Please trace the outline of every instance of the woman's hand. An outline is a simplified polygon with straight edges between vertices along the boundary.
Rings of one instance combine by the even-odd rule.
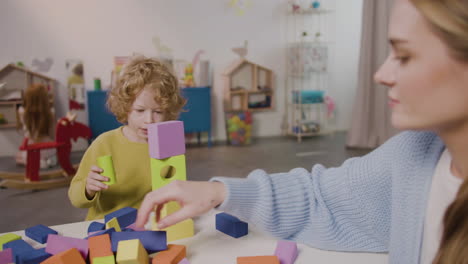
[[[86,180],[86,194],[87,198],[91,200],[94,196],[95,196],[96,192],[107,189],[108,187],[110,187],[102,182],[106,182],[110,179],[109,178],[101,175],[103,171],[102,169],[96,166],[92,166],[90,171]]]
[[[150,213],[154,211],[160,211],[164,204],[171,201],[176,201],[180,204],[181,209],[159,220],[158,227],[160,230],[189,218],[200,215],[221,204],[224,200],[226,191],[224,185],[220,182],[205,182],[183,181],[174,181],[157,190],[151,192],[146,195],[139,209],[136,224],[137,227],[142,228],[148,220]]]

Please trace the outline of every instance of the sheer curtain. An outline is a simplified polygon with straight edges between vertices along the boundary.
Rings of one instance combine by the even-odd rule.
[[[375,83],[373,79],[374,74],[385,60],[389,52],[389,48],[387,32],[389,17],[393,0],[378,1],[374,0],[363,0],[363,16],[361,46],[359,69],[358,84],[353,111],[352,122],[351,127],[348,133],[346,145],[349,147],[366,148],[373,148],[377,147],[398,131],[391,126],[390,117],[390,110],[388,104],[387,88]]]

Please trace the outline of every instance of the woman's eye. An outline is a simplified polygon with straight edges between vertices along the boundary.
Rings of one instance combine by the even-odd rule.
[[[405,64],[409,61],[410,57],[408,56],[396,56],[396,58],[401,64]]]
[[[145,111],[142,109],[136,109],[136,112],[141,113]]]

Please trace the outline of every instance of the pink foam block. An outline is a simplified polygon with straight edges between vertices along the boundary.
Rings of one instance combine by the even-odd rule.
[[[187,258],[185,258],[181,260],[178,264],[190,264],[190,263]]]
[[[14,263],[13,259],[13,255],[12,250],[11,248],[7,248],[2,251],[0,251],[0,264],[7,264]]]
[[[182,121],[167,121],[165,122],[155,123],[148,125],[148,135],[149,153],[151,158],[160,159],[164,159],[172,156],[176,156],[185,154],[185,148],[184,127]]]
[[[81,239],[50,234],[47,241],[46,252],[53,255],[63,252],[72,248],[76,248],[80,252],[84,259],[86,259],[88,254],[88,241],[85,239]]]
[[[298,255],[298,251],[296,242],[282,240],[277,242],[277,246],[275,251],[275,255],[277,256],[280,261],[281,264],[293,264],[295,261]]]

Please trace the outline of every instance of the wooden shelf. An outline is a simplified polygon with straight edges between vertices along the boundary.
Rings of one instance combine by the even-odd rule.
[[[0,105],[15,105],[22,104],[22,100],[13,100],[9,101],[0,101]]]
[[[4,124],[0,124],[0,129],[3,128],[15,128],[18,126],[15,124],[11,123],[8,123]]]

